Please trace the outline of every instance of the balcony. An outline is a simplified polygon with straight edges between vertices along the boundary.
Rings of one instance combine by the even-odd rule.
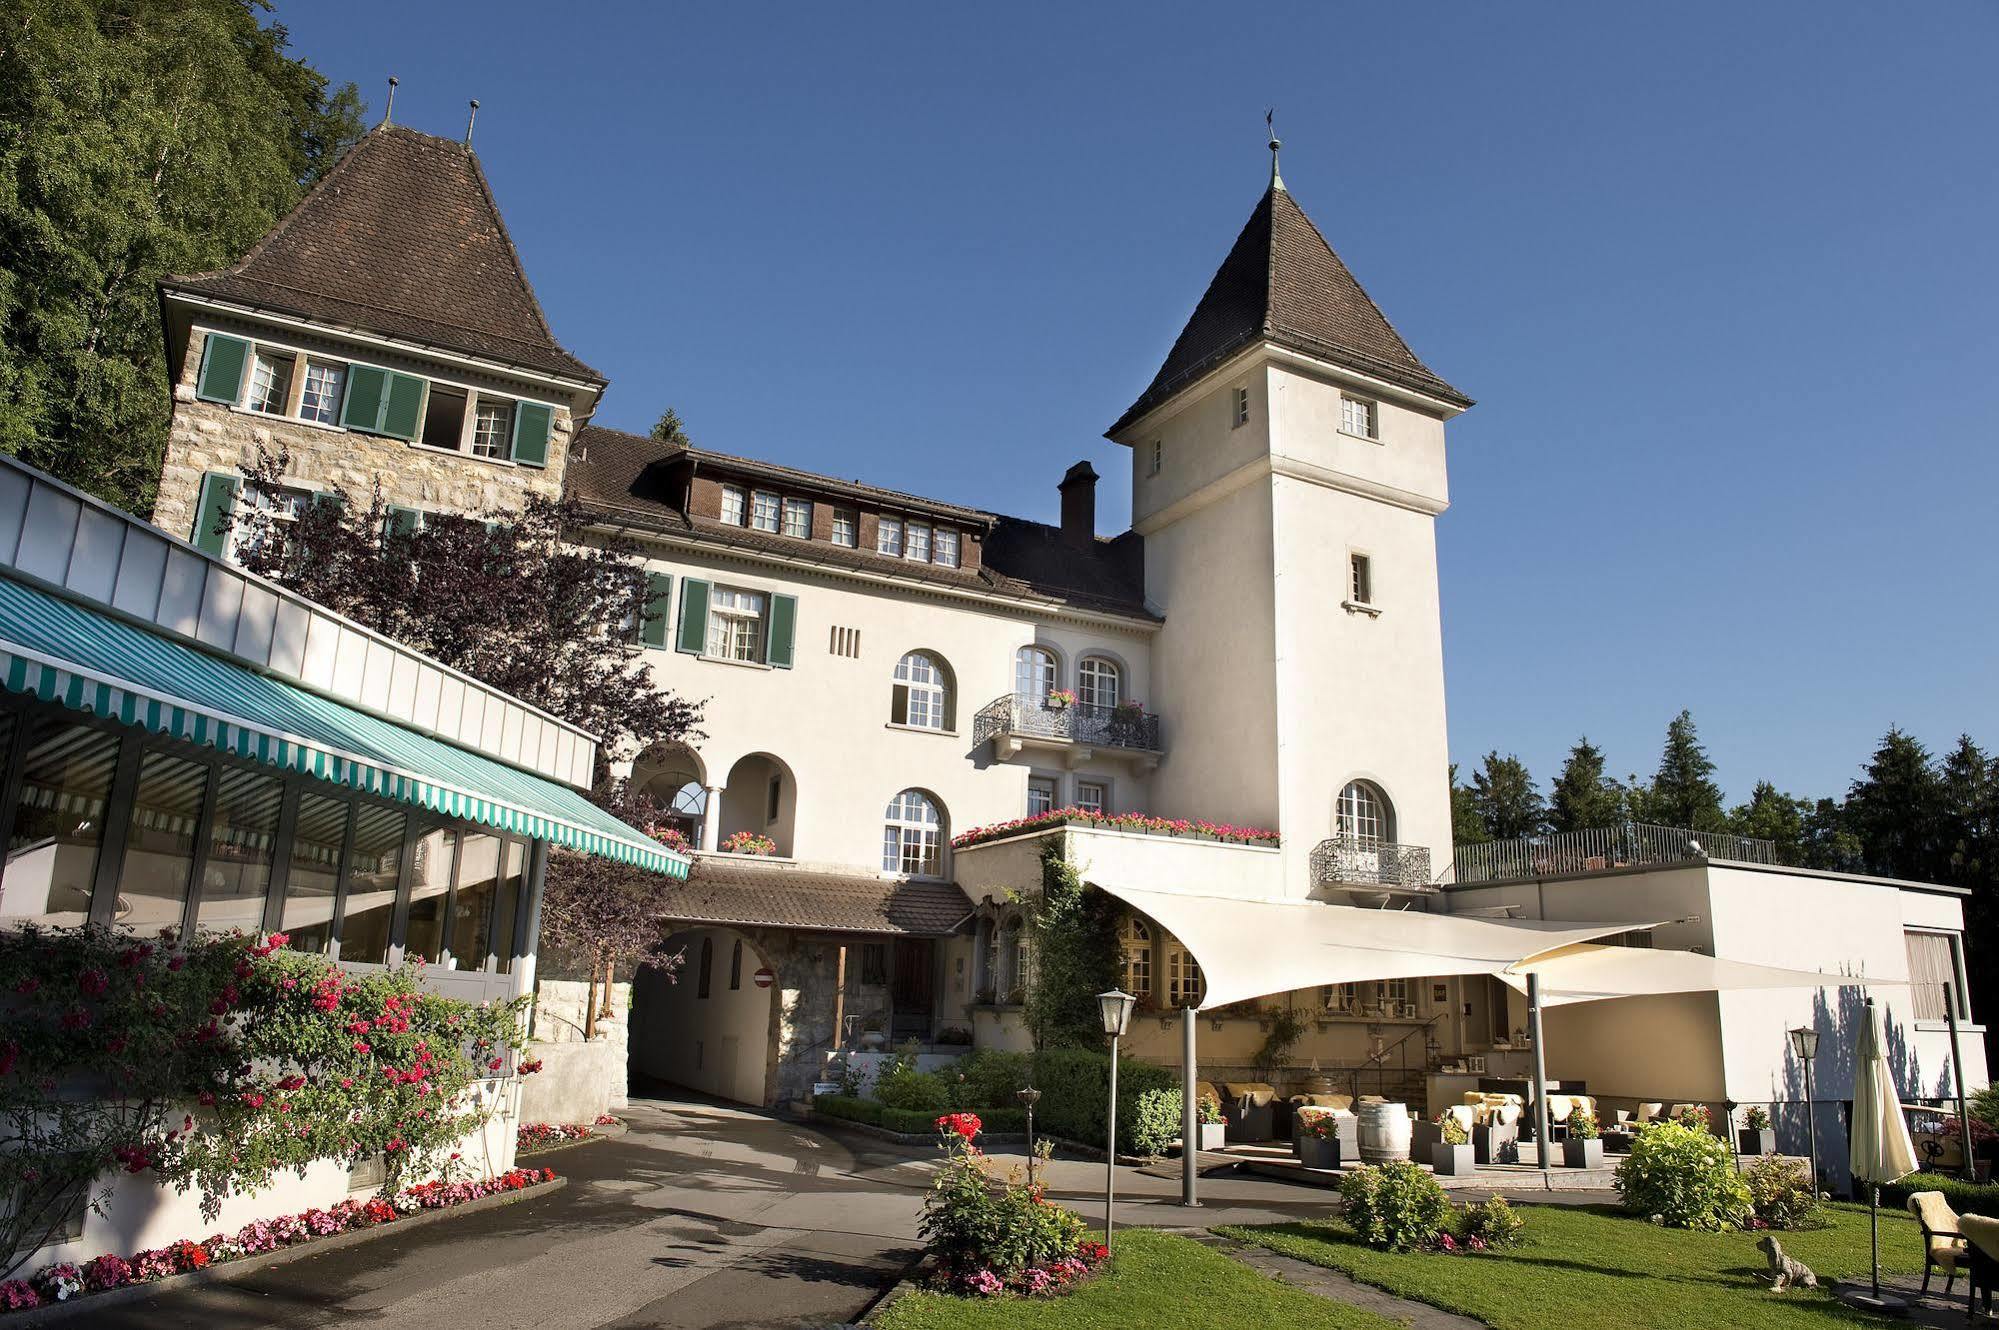
[[[1006,761],[1027,752],[1051,756],[1072,769],[1094,758],[1118,758],[1147,769],[1156,765],[1162,755],[1159,717],[1133,705],[1108,707],[1077,702],[1052,706],[1046,699],[1023,694],[1005,694],[978,710],[974,722],[974,743],[992,740],[995,757]]]
[[[1438,891],[1431,878],[1429,848],[1382,841],[1342,833],[1319,842],[1310,855],[1311,880],[1315,886],[1380,897],[1428,894]]]

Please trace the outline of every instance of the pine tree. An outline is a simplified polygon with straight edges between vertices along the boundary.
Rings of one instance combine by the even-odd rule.
[[[1449,771],[1453,840],[1456,845],[1484,844],[1492,839],[1492,835],[1476,805],[1472,790],[1457,781],[1458,765],[1452,762]]]
[[[1877,748],[1863,774],[1850,788],[1846,804],[1847,823],[1859,840],[1868,872],[1913,880],[1935,880],[1943,875],[1948,859],[1941,846],[1944,799],[1943,785],[1927,748],[1912,736],[1892,726]]]
[[[1758,781],[1748,803],[1736,806],[1729,815],[1729,830],[1738,835],[1774,842],[1776,862],[1788,865],[1801,865],[1805,859],[1808,820],[1813,810],[1812,804],[1779,791],[1772,782]]]
[[[1554,832],[1567,832],[1614,826],[1627,819],[1624,789],[1613,779],[1605,776],[1605,758],[1603,752],[1583,737],[1574,745],[1552,789],[1547,822]]]
[[[1684,710],[1668,726],[1661,762],[1645,799],[1647,819],[1661,825],[1717,832],[1727,826],[1720,789],[1713,779],[1714,765],[1699,742],[1690,711]]]
[[[1806,817],[1800,866],[1837,872],[1860,872],[1865,864],[1861,843],[1850,827],[1844,805],[1839,801],[1829,798],[1820,798],[1811,807]]]
[[[1501,840],[1540,833],[1546,827],[1545,804],[1526,767],[1515,755],[1501,756],[1494,751],[1487,754],[1472,781],[1471,804],[1492,837]]]
[[[1995,814],[1999,814],[1999,777],[1993,762],[1968,735],[1961,735],[1956,746],[1943,758],[1940,771],[1943,868],[1946,882],[1980,891],[1991,889],[1999,863],[1995,863]]]
[[[650,432],[650,437],[656,441],[675,447],[683,448],[690,447],[692,442],[684,427],[684,423],[674,408],[668,407],[656,422]]]

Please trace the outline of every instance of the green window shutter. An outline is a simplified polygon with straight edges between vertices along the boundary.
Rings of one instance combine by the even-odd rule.
[[[707,581],[683,578],[682,583],[681,610],[676,645],[677,650],[684,653],[699,654],[705,650],[710,585]]]
[[[797,597],[786,595],[772,595],[766,643],[766,663],[776,668],[788,669],[792,667],[794,656],[794,638]]]
[[[909,688],[907,684],[897,683],[892,686],[891,723],[900,725],[908,722],[908,700]]]
[[[346,506],[344,497],[341,493],[333,491],[319,491],[312,494],[310,502],[316,509],[323,506],[333,510],[337,516]]]
[[[346,428],[378,433],[387,391],[388,372],[372,366],[355,364],[350,366],[341,422]]]
[[[666,648],[670,613],[670,594],[672,579],[667,573],[647,572],[646,579],[645,617],[642,623],[641,640],[647,647]]]
[[[201,364],[197,379],[196,396],[202,400],[235,404],[241,397],[243,377],[249,354],[249,343],[243,339],[211,332],[205,339]]]
[[[516,405],[512,446],[512,460],[521,465],[535,467],[546,467],[548,446],[552,428],[552,408],[547,405],[522,401]]]
[[[392,373],[388,375],[387,395],[380,428],[382,434],[408,441],[416,438],[422,415],[425,393],[425,380],[407,375]]]
[[[408,535],[414,533],[422,524],[422,511],[415,508],[391,504],[388,508],[388,514],[385,524],[385,535]]]
[[[208,554],[220,557],[224,554],[228,536],[219,529],[223,514],[232,511],[241,486],[241,479],[226,473],[208,472],[202,478],[197,498],[195,519],[190,539],[196,548]]]

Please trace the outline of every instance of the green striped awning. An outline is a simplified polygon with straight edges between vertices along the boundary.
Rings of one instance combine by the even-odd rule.
[[[131,725],[451,816],[683,878],[690,862],[600,809],[579,792],[395,724],[10,579],[0,577],[0,687]]]

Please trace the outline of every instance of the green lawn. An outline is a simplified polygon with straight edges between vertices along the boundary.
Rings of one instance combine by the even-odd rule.
[[[1227,1235],[1341,1271],[1390,1292],[1476,1318],[1499,1330],[1716,1330],[1749,1325],[1776,1330],[1882,1323],[1851,1313],[1823,1292],[1771,1293],[1753,1279],[1765,1266],[1756,1233],[1704,1234],[1664,1229],[1607,1209],[1520,1205],[1526,1223],[1521,1247],[1479,1257],[1384,1253],[1365,1248],[1339,1220],[1219,1230]],[[1869,1266],[1869,1231],[1865,1207],[1831,1206],[1832,1228],[1778,1234],[1787,1251],[1808,1264],[1828,1287],[1837,1276],[1865,1276]],[[1920,1233],[1906,1214],[1884,1211],[1881,1226],[1884,1273],[1921,1271]]]
[[[1126,1330],[1384,1330],[1397,1330],[1397,1324],[1362,1310],[1289,1288],[1189,1238],[1132,1228],[1118,1233],[1110,1266],[1076,1292],[1062,1298],[970,1300],[930,1292],[906,1296],[888,1307],[875,1324],[885,1330]]]

